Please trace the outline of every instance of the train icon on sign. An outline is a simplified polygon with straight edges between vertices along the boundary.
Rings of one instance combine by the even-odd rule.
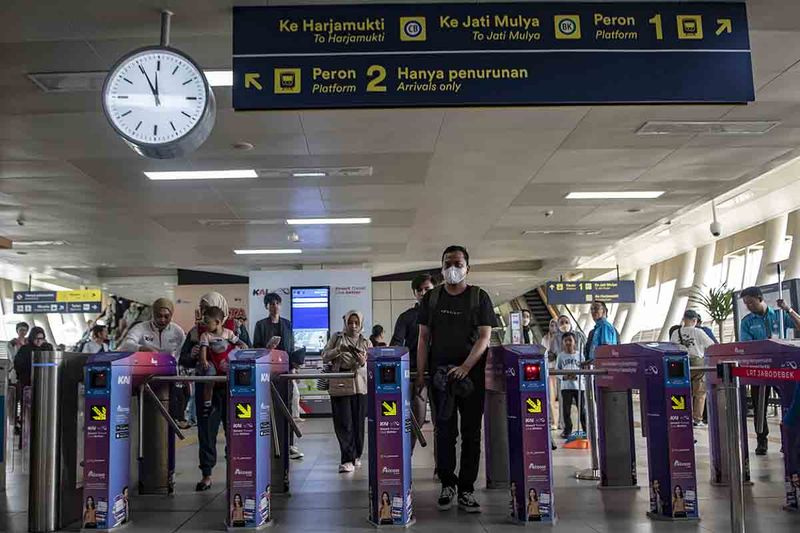
[[[412,17],[400,17],[400,41],[417,42],[426,41],[426,18],[423,16],[416,16]]]

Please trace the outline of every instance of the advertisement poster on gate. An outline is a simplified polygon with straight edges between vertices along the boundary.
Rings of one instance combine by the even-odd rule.
[[[687,404],[684,409],[675,409],[683,406],[680,402],[676,405],[675,398],[687,402],[691,402],[691,391],[687,389],[678,389],[684,393],[679,395],[675,390],[670,390],[667,396],[667,411],[669,415],[668,430],[669,434],[668,441],[672,493],[669,498],[673,518],[697,518],[698,514],[696,487],[696,476],[692,424],[691,407]]]
[[[520,396],[522,401],[524,462],[526,466],[525,489],[525,520],[529,522],[549,522],[553,521],[552,506],[552,495],[550,491],[551,468],[549,455],[546,451],[549,447],[549,432],[547,399],[543,393],[524,393]]]

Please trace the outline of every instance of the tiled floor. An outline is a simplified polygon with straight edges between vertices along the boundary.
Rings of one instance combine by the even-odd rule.
[[[652,522],[645,515],[648,505],[648,492],[643,490],[605,492],[597,490],[595,483],[575,481],[572,477],[573,471],[589,466],[588,451],[558,449],[554,454],[556,508],[559,519],[553,530],[572,533],[608,533],[663,531],[730,532],[727,489],[708,485],[708,460],[707,431],[697,431],[698,445],[698,472],[701,521],[693,523]],[[366,468],[349,475],[337,474],[338,449],[329,420],[319,419],[303,422],[305,437],[299,442],[306,455],[304,460],[292,462],[292,497],[273,497],[275,522],[270,532],[300,531],[306,533],[341,531],[374,531],[367,521],[367,489]],[[224,531],[224,465],[218,466],[215,485],[211,491],[199,494],[192,491],[198,477],[196,466],[197,444],[191,440],[178,451],[177,489],[175,496],[133,496],[132,501],[132,521],[126,532],[173,532]],[[519,532],[521,527],[506,522],[508,504],[506,491],[479,490],[477,495],[483,506],[483,514],[467,515],[455,509],[442,513],[434,507],[439,488],[432,478],[432,448],[418,450],[414,457],[415,511],[417,522],[410,530],[442,533]],[[752,457],[753,486],[746,488],[748,532],[797,533],[800,529],[800,515],[782,511],[782,459],[776,426],[772,433],[770,453],[766,458]],[[27,532],[27,481],[23,475],[11,474],[8,491],[0,494],[0,531]],[[639,477],[643,485],[647,478],[645,440],[638,438]]]

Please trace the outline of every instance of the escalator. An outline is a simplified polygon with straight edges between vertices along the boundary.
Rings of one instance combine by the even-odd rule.
[[[556,316],[547,305],[543,297],[543,288],[536,288],[524,294],[523,296],[528,308],[531,312],[532,318],[531,326],[534,332],[534,336],[539,340],[547,332],[550,320]]]

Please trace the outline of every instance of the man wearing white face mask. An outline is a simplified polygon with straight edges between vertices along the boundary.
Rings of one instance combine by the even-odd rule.
[[[440,510],[451,509],[457,493],[459,509],[472,513],[480,512],[480,506],[474,497],[474,484],[477,478],[481,451],[481,428],[484,406],[485,378],[485,354],[488,348],[492,328],[496,321],[491,300],[487,293],[476,286],[469,286],[465,280],[469,271],[469,254],[463,246],[449,246],[442,255],[442,272],[445,284],[430,291],[422,300],[419,311],[419,337],[417,351],[417,387],[424,387],[424,372],[430,367],[432,389],[437,376],[442,377],[445,372],[446,390],[430,391],[436,403],[436,462],[442,486],[438,504]],[[460,472],[456,475],[456,445],[459,434],[459,417],[462,442],[460,460]]]

